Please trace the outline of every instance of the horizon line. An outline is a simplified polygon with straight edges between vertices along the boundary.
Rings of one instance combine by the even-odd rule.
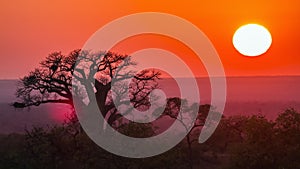
[[[300,77],[300,75],[231,75],[227,76],[225,75],[224,77],[229,78],[239,78],[254,77]],[[0,80],[20,80],[20,78],[0,78]],[[206,78],[210,76],[208,76],[195,76],[195,78]],[[224,76],[211,76],[209,77],[216,78],[222,77]],[[174,77],[177,78],[193,78],[191,77]],[[159,79],[169,78],[171,77],[162,77]]]

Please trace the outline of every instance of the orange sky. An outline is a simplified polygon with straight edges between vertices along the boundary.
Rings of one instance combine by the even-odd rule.
[[[264,1],[254,0],[246,2],[242,1],[177,1],[159,0],[139,1],[135,0],[129,1],[122,0],[114,1],[87,1],[67,0],[63,1],[55,0],[48,3],[38,0],[26,0],[6,1],[2,0],[0,3],[0,42],[1,56],[0,79],[9,79],[21,77],[38,65],[39,62],[49,53],[55,51],[63,51],[65,54],[74,49],[81,48],[87,39],[97,30],[102,26],[111,21],[122,16],[139,12],[164,12],[179,16],[191,22],[201,29],[210,39],[218,52],[223,63],[226,75],[232,76],[251,75],[300,75],[300,64],[299,45],[298,41],[300,38],[300,1],[295,0],[285,1]],[[273,40],[273,44],[267,53],[255,58],[251,58],[240,55],[233,47],[231,42],[233,34],[238,27],[248,23],[258,23],[263,25],[268,28],[272,35]],[[204,70],[196,68],[201,62],[196,62],[192,52],[182,44],[166,37],[162,37],[151,35],[143,35],[124,40],[116,49],[122,49],[126,52],[128,52],[147,47],[159,47],[170,50],[179,55],[189,64],[194,71],[196,75],[202,75]]]

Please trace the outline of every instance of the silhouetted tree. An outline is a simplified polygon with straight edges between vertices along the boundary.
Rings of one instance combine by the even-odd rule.
[[[202,128],[205,124],[205,122],[209,112],[212,113],[219,113],[215,111],[214,112],[215,108],[214,107],[208,104],[202,105],[197,104],[199,103],[193,103],[189,105],[188,100],[179,98],[177,97],[173,97],[175,98],[168,98],[166,107],[163,113],[163,116],[167,116],[172,118],[173,119],[178,121],[182,124],[185,129],[187,133],[185,140],[187,145],[187,153],[189,168],[193,168],[195,160],[192,159],[194,159],[193,154],[193,149],[192,144],[194,143],[198,143],[198,138]],[[193,119],[191,118],[195,118],[197,119],[193,123],[189,123],[183,122],[187,119]],[[198,112],[196,112],[196,117],[193,117],[194,112],[198,107]],[[199,156],[196,157],[197,159],[201,158],[201,153],[199,158]],[[178,112],[182,111],[182,113]]]
[[[279,114],[279,115],[276,119],[274,128],[276,135],[276,140],[273,144],[276,151],[277,159],[277,164],[278,168],[294,169],[300,166],[300,113],[298,112],[294,109],[288,109],[283,112]]]
[[[106,120],[111,124],[122,116],[117,110],[111,97],[111,85],[121,85],[123,84],[117,83],[132,77],[133,78],[130,84],[130,103],[134,105],[134,108],[140,108],[149,106],[149,101],[148,96],[153,89],[157,87],[156,79],[158,79],[160,74],[159,72],[153,69],[143,70],[139,72],[135,72],[127,69],[135,65],[130,56],[109,52],[98,52],[94,53],[87,51],[74,50],[68,55],[64,55],[60,52],[55,52],[50,54],[40,63],[40,67],[31,72],[19,80],[16,96],[21,100],[12,104],[14,107],[19,108],[34,106],[38,106],[42,104],[51,103],[61,103],[71,105],[73,108],[73,92],[80,94],[81,91],[73,85],[74,89],[72,92],[72,77],[74,77],[88,87],[93,88],[90,83],[94,80],[96,92],[92,94],[96,97],[98,105],[103,117],[105,117],[110,113],[110,117]],[[95,72],[88,74],[82,69],[78,68],[75,70],[76,60],[90,62],[89,72]],[[120,86],[118,93],[124,92]],[[120,102],[117,104],[128,104],[128,101],[124,103]]]
[[[300,114],[293,109],[287,109],[287,110],[279,114],[275,121],[271,121],[267,119],[263,116],[254,115],[250,117],[241,119],[242,120],[239,126],[234,126],[239,128],[239,130],[242,135],[242,140],[238,142],[233,149],[229,168],[234,169],[240,168],[251,169],[290,169],[299,168],[300,162],[300,152],[299,154],[300,146]]]

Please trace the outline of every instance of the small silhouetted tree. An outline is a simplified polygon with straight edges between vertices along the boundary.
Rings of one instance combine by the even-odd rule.
[[[173,97],[175,98],[168,98],[167,101],[166,107],[163,113],[163,116],[167,116],[171,118],[180,122],[185,129],[187,133],[185,139],[187,147],[187,155],[189,167],[190,168],[192,169],[196,160],[194,160],[193,149],[193,147],[192,147],[194,143],[198,143],[198,138],[201,131],[204,125],[208,115],[210,113],[214,114],[219,112],[215,111],[214,107],[208,104],[202,105],[197,104],[199,103],[194,103],[188,104],[188,100],[179,98],[177,97]],[[183,122],[187,119],[193,119],[191,118],[195,118],[195,119],[194,123],[189,123]],[[198,154],[201,156],[194,157],[198,160],[202,158],[202,154]],[[196,110],[198,110],[198,112],[196,112],[196,117],[192,117]]]

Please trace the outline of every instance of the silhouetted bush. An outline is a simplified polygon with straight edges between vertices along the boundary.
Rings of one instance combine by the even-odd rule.
[[[235,169],[241,168],[248,169],[295,169],[300,167],[300,114],[293,109],[287,109],[286,111],[280,114],[274,122],[268,120],[262,116],[253,116],[247,119],[240,127],[241,134],[243,138],[236,146],[232,153],[231,157],[230,168]]]

